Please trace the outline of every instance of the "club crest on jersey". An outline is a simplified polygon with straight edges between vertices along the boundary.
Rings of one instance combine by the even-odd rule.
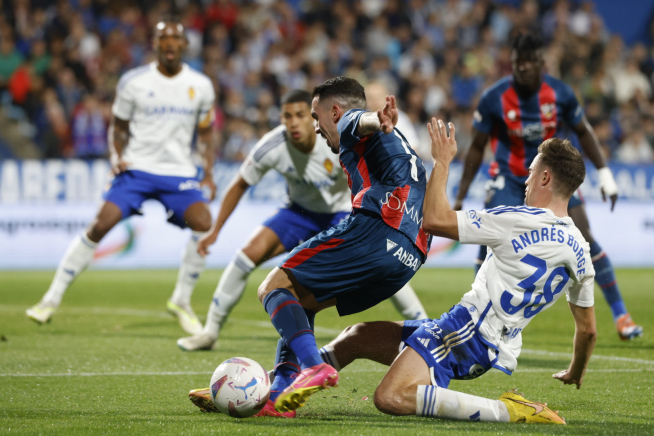
[[[540,106],[541,113],[546,119],[552,118],[554,111],[555,107],[555,103],[545,103]]]
[[[193,87],[189,87],[188,93],[189,95],[189,99],[192,101],[194,98],[196,94],[196,93]]]
[[[476,211],[472,210],[471,210],[467,212],[470,219],[473,221],[472,224],[477,226],[477,228],[480,228],[482,223],[482,221],[481,216],[478,216]]]
[[[326,172],[331,173],[333,169],[333,162],[329,159],[325,159],[324,164],[324,168],[328,171]]]
[[[515,120],[517,116],[517,112],[514,110],[512,109],[507,112],[507,116],[509,120]]]

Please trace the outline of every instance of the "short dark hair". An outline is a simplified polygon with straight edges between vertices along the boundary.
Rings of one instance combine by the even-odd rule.
[[[540,159],[538,165],[548,169],[552,173],[554,182],[553,188],[555,193],[563,197],[568,198],[575,192],[584,181],[586,173],[585,164],[579,151],[573,147],[570,141],[556,138],[552,138],[545,141],[539,146],[538,151],[540,155]]]
[[[534,52],[539,50],[543,48],[543,41],[538,35],[530,33],[521,33],[516,36],[513,40],[512,45],[513,50],[520,52]]]
[[[304,90],[298,89],[293,90],[289,91],[282,96],[281,101],[281,105],[289,104],[294,103],[299,103],[303,102],[306,103],[310,108],[311,106],[312,97],[310,93]]]
[[[320,100],[332,98],[337,100],[347,109],[359,108],[363,109],[366,105],[366,100],[364,88],[357,80],[341,76],[339,76],[327,80],[313,89],[312,98],[318,97]]]

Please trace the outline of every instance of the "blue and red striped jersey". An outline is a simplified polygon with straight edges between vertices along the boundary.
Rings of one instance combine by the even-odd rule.
[[[339,155],[340,163],[348,178],[348,184],[351,190],[353,210],[362,209],[378,214],[387,225],[400,231],[410,238],[419,250],[426,255],[429,250],[431,238],[422,228],[423,216],[423,204],[426,188],[426,172],[421,160],[409,145],[400,131],[396,129],[390,135],[379,132],[361,138],[355,135],[360,116],[366,111],[354,109],[345,113],[336,126],[340,135],[340,148]]]
[[[544,140],[554,137],[563,122],[572,127],[578,124],[583,118],[583,110],[570,87],[563,82],[544,74],[539,91],[526,98],[519,95],[513,85],[513,76],[508,76],[498,81],[483,93],[474,116],[473,127],[479,131],[490,135],[494,158],[489,171],[491,177],[502,175],[523,178],[528,177],[528,168],[537,154],[537,148]]]

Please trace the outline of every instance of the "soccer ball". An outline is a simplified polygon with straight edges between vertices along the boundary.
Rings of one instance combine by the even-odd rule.
[[[252,416],[259,412],[265,405],[269,398],[271,384],[267,373],[261,365],[252,359],[241,357],[235,357],[227,360],[219,365],[212,375],[210,387],[213,402],[220,412],[236,418],[244,418]]]

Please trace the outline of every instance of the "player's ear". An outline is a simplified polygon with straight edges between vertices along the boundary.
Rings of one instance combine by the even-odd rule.
[[[342,111],[340,107],[336,105],[333,105],[331,110],[331,114],[334,124],[337,124],[340,119],[342,115]]]

